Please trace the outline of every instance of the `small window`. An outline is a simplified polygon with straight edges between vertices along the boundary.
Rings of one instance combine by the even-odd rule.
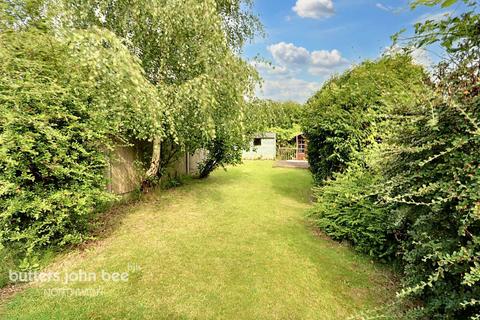
[[[253,142],[254,146],[261,146],[261,140],[263,139],[259,138],[254,138]]]

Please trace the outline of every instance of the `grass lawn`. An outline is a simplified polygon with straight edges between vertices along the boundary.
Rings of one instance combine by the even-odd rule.
[[[85,249],[72,252],[60,258],[47,271],[60,272],[61,280],[31,285],[3,303],[0,312],[1,319],[265,319],[345,319],[367,310],[383,306],[393,297],[394,291],[390,283],[390,274],[367,258],[354,253],[351,249],[315,235],[304,223],[304,213],[309,207],[310,173],[304,170],[272,168],[272,162],[257,160],[225,171],[219,170],[205,181],[194,180],[181,187],[148,195],[144,201],[131,206],[111,234]],[[128,281],[105,281],[101,279],[102,271],[111,276],[113,272],[128,272]],[[65,273],[71,276],[82,274],[79,270],[90,273],[90,281],[63,282]],[[86,291],[48,291],[47,288],[96,289],[99,294]]]

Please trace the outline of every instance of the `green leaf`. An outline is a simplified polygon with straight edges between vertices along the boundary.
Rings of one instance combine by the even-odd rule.
[[[446,8],[451,6],[457,2],[459,0],[447,0],[443,2],[441,6],[442,8]]]

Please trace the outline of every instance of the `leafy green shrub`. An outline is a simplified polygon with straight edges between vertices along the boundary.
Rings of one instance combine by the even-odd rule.
[[[309,160],[312,172],[319,187],[314,190],[318,200],[310,214],[317,225],[331,237],[338,240],[346,240],[353,244],[357,250],[383,260],[392,260],[398,255],[399,247],[398,239],[403,235],[403,219],[397,219],[391,212],[392,206],[383,204],[379,192],[385,179],[383,173],[384,163],[378,163],[383,156],[381,147],[382,141],[392,133],[389,114],[396,110],[405,110],[416,98],[419,93],[429,92],[424,82],[426,75],[422,68],[413,64],[410,57],[402,55],[387,56],[375,62],[368,61],[331,80],[308,101],[303,120],[304,130],[309,140]]]
[[[286,102],[281,102],[266,100],[255,99],[249,103],[246,115],[249,124],[257,125],[259,128],[252,129],[255,131],[264,131],[274,127],[286,129],[291,128],[300,122],[303,106],[295,102],[288,101]]]
[[[314,223],[328,235],[336,240],[347,241],[353,245],[356,250],[382,260],[394,260],[398,249],[397,237],[401,226],[396,223],[389,207],[379,203],[378,190],[382,182],[381,171],[373,166],[367,167],[353,162],[345,172],[335,174],[335,179],[326,181],[322,186],[314,188],[314,194],[316,198],[316,202],[309,214]],[[379,153],[375,151],[374,156],[378,157]]]
[[[360,151],[380,138],[381,134],[379,124],[383,120],[382,116],[388,114],[389,110],[405,103],[410,99],[410,92],[424,86],[423,81],[426,75],[421,67],[413,64],[410,57],[400,55],[396,56],[387,56],[377,61],[367,61],[337,77],[331,79],[307,102],[302,120],[303,130],[309,142],[308,149],[308,158],[312,172],[317,183],[332,177],[334,172],[341,172],[347,168],[353,154]]]
[[[77,243],[83,239],[92,213],[113,198],[107,193],[104,172],[107,163],[107,157],[113,138],[127,139],[130,133],[135,131],[138,138],[148,136],[160,126],[151,121],[158,103],[155,89],[148,86],[136,61],[130,58],[127,50],[108,32],[99,32],[95,29],[70,34],[65,40],[56,36],[46,28],[33,28],[22,31],[3,31],[0,35],[0,60],[0,104],[2,108],[0,119],[0,220],[0,244],[7,246],[21,246],[28,257],[38,249],[47,246]],[[91,59],[90,53],[97,58]]]
[[[86,221],[94,208],[108,198],[104,190],[103,169],[106,165],[106,159],[102,154],[100,141],[104,140],[106,132],[93,130],[96,120],[89,109],[90,96],[80,82],[89,76],[76,67],[65,46],[45,34],[21,34],[14,44],[2,46],[0,55],[2,59],[1,84],[3,91],[1,103],[5,111],[2,117],[0,154],[1,188],[0,216],[2,228],[0,235],[1,243],[24,242],[30,254],[35,248],[51,244],[75,243],[81,240],[86,227]],[[5,44],[14,39],[4,36],[1,42]]]

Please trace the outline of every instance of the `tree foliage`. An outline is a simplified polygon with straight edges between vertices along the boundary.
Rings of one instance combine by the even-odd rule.
[[[250,3],[239,0],[181,1],[163,1],[159,2],[137,1],[133,4],[127,1],[119,1],[105,0],[101,1],[81,0],[65,4],[71,13],[70,21],[77,27],[97,25],[112,31],[126,43],[132,53],[140,59],[148,79],[162,91],[162,95],[167,98],[170,114],[173,118],[175,132],[163,140],[163,159],[175,160],[180,151],[193,152],[198,149],[204,148],[208,150],[220,139],[233,140],[222,142],[229,144],[234,143],[239,150],[243,147],[245,138],[242,132],[243,122],[244,97],[252,94],[257,76],[253,68],[233,54],[240,51],[244,43],[260,30],[259,20],[246,9]],[[239,152],[228,149],[229,155],[214,161],[223,164],[236,163],[239,159]]]
[[[110,198],[105,192],[106,181],[103,177],[108,153],[116,143],[127,144],[133,141],[151,141],[153,150],[160,150],[160,143],[171,144],[172,149],[190,152],[203,148],[217,156],[214,166],[238,162],[241,146],[247,139],[244,118],[246,99],[253,91],[257,76],[253,68],[237,56],[242,46],[259,28],[258,22],[241,0],[174,1],[58,0],[1,1],[0,32],[2,65],[0,69],[0,104],[2,108],[0,134],[0,168],[3,174],[0,180],[0,222],[5,226],[0,233],[0,242],[5,245],[16,244],[28,248],[29,254],[41,246],[79,242],[85,233],[87,222],[93,211]],[[218,154],[213,151],[218,140],[226,147]],[[168,165],[168,161],[152,158],[152,163]],[[158,167],[151,171],[157,175]]]
[[[387,56],[377,61],[367,61],[343,74],[330,79],[306,104],[302,124],[303,129],[309,142],[308,158],[315,180],[319,183],[333,177],[333,173],[345,171],[350,161],[354,160],[354,155],[361,151],[367,146],[381,139],[381,123],[385,115],[393,108],[408,105],[411,101],[410,92],[422,90],[425,74],[421,67],[412,64],[409,56]]]
[[[281,102],[269,100],[262,100],[256,99],[250,102],[246,115],[248,129],[247,131],[253,134],[256,134],[264,132],[272,132],[276,133],[277,144],[281,146],[286,145],[296,136],[301,133],[300,121],[303,110],[303,106],[301,104],[291,101]]]

